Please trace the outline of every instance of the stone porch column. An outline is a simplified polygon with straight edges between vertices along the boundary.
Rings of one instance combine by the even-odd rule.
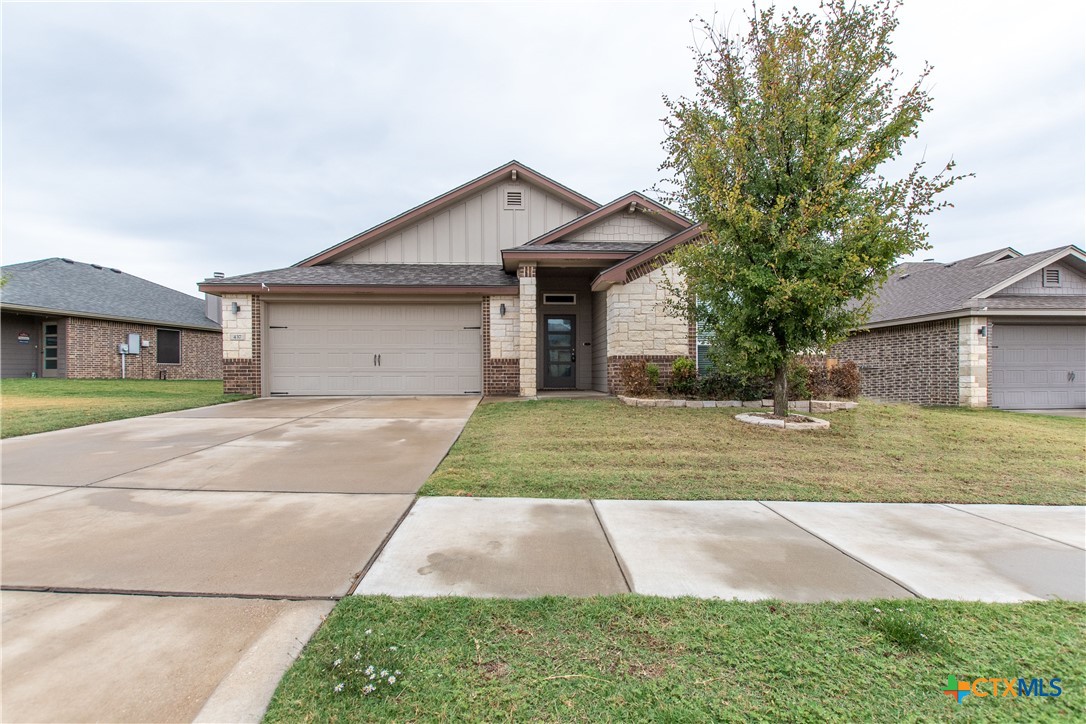
[[[987,335],[990,331],[987,317],[968,317],[959,319],[959,343],[958,350],[959,372],[959,405],[969,407],[987,407],[988,403],[987,387],[988,357],[988,340]],[[981,328],[985,333],[985,337],[980,334]]]
[[[534,397],[537,393],[537,298],[536,265],[532,263],[523,263],[518,266],[518,276],[520,289],[519,312],[519,327],[520,397]]]

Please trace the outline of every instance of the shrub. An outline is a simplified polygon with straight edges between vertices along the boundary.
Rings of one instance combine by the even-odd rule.
[[[833,369],[829,370],[828,377],[834,396],[847,399],[855,399],[859,397],[861,389],[861,378],[858,366],[851,360],[847,360],[836,365]]]
[[[682,396],[696,396],[698,391],[697,365],[690,359],[683,356],[673,361],[670,381],[667,388],[669,393]]]
[[[623,394],[636,397],[649,396],[655,392],[655,386],[651,384],[647,363],[643,360],[624,360],[620,366],[619,377],[620,386]],[[657,367],[657,377],[659,372]]]
[[[647,375],[650,388],[654,392],[658,389],[660,380],[660,369],[658,365],[651,363],[645,365],[645,370]]]

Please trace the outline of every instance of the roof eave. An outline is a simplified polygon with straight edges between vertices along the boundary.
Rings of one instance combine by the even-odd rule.
[[[201,290],[216,294],[238,293],[243,294],[258,294],[262,296],[273,296],[277,294],[310,294],[317,295],[340,294],[413,294],[477,294],[481,295],[502,294],[519,294],[519,285],[384,285],[362,284],[274,284],[266,286],[255,284],[232,284],[200,285]]]
[[[522,246],[542,246],[587,227],[612,214],[617,213],[631,204],[638,204],[643,212],[657,215],[677,232],[692,225],[691,221],[653,200],[638,192],[633,191],[584,214],[527,242]]]
[[[1038,271],[1069,256],[1073,257],[1082,263],[1086,265],[1086,253],[1072,245],[1058,250],[1051,255],[1022,271],[1009,277],[976,295],[977,299],[984,299],[1004,289]]]
[[[0,303],[0,311],[31,314],[44,316],[71,317],[117,321],[163,327],[189,329],[203,331],[220,331],[221,327],[209,320],[206,326],[193,323],[114,315],[74,310],[70,310],[5,303]]]
[[[591,287],[592,292],[604,291],[615,284],[625,283],[627,272],[632,268],[649,261],[662,254],[666,253],[680,244],[687,243],[704,233],[705,229],[702,224],[697,224],[681,231],[626,259],[600,273],[592,282]]]

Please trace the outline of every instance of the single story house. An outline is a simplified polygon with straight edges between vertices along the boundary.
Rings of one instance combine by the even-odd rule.
[[[873,299],[873,313],[865,329],[856,331],[831,350],[829,357],[856,361],[861,371],[863,395],[876,399],[924,404],[1019,409],[1086,408],[1086,252],[1074,245],[1025,255],[1009,247],[949,263],[914,262],[898,265]]]
[[[617,390],[619,367],[628,359],[658,363],[665,379],[675,358],[694,355],[696,340],[686,320],[668,314],[663,276],[673,272],[662,255],[701,233],[691,221],[635,191],[602,205],[514,160],[467,183],[288,267],[204,281],[199,289],[222,297],[224,386],[227,391],[265,395],[470,394],[535,396],[539,390]]]
[[[61,258],[51,258],[5,266],[0,269],[5,284],[0,289],[0,377],[122,378],[121,345],[132,343],[124,359],[124,376],[132,378],[155,379],[222,379],[221,327],[216,318],[221,307],[218,299],[202,300],[109,267]]]

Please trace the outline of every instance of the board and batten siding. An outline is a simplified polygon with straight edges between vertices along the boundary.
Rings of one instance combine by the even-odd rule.
[[[530,184],[502,182],[491,186],[468,198],[429,216],[416,223],[338,259],[334,263],[448,263],[501,264],[501,249],[518,246],[580,216],[583,212],[560,198]],[[525,201],[523,210],[505,209],[506,190],[523,191]]]
[[[593,389],[600,392],[608,393],[607,365],[607,299],[606,292],[593,292],[592,297],[592,334],[593,338],[592,357],[592,375]]]
[[[1058,263],[1045,268],[1056,268],[1060,269],[1061,282],[1060,286],[1044,286],[1042,276],[1043,270],[1032,274],[998,292],[995,296],[1044,295],[1086,295],[1086,279],[1067,266]]]

